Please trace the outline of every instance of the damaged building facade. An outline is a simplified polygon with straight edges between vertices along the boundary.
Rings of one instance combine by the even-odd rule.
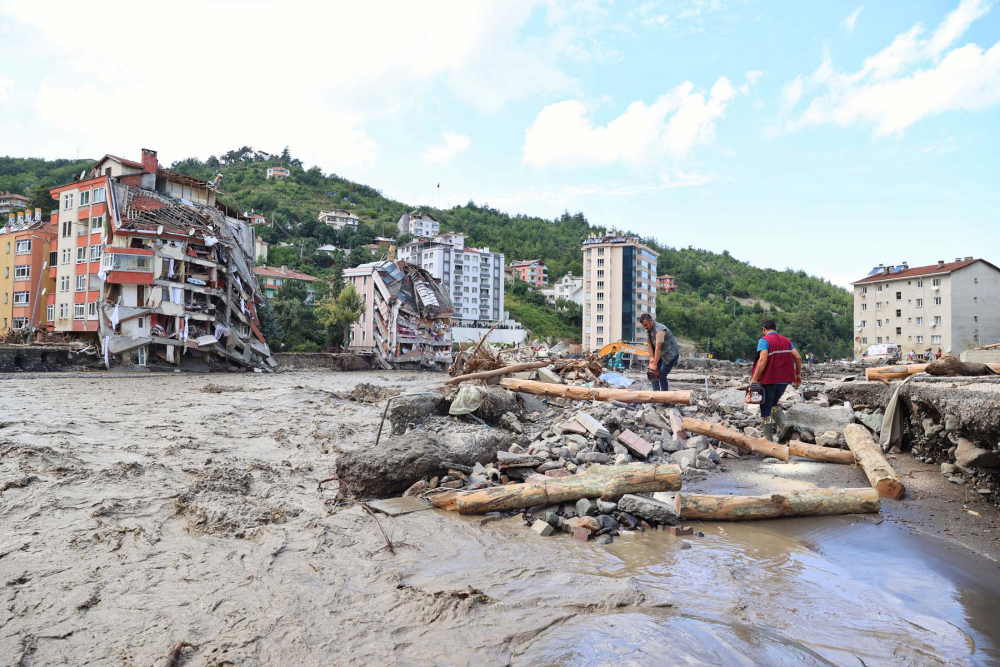
[[[155,365],[206,369],[235,366],[269,370],[275,365],[260,329],[255,306],[263,299],[253,273],[254,234],[252,224],[216,200],[216,184],[159,168],[155,151],[144,150],[142,163],[107,156],[93,166],[89,177],[53,191],[53,198],[60,200],[59,245],[58,288],[53,300],[58,311],[56,331],[92,332],[108,366],[115,362],[137,366]]]
[[[380,261],[361,265],[344,271],[344,280],[353,286],[365,302],[365,312],[359,321],[350,327],[349,349],[355,353],[371,354],[376,362],[383,367],[414,364],[427,367],[446,366],[451,363],[453,307],[447,293],[429,272],[412,263],[401,261]]]

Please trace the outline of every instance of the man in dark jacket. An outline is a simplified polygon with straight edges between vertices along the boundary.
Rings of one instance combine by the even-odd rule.
[[[647,333],[649,350],[651,359],[648,365],[648,370],[658,372],[658,378],[652,381],[652,391],[668,391],[668,375],[679,359],[679,346],[671,331],[663,324],[655,321],[650,314],[645,313],[640,316],[640,323]]]
[[[778,403],[788,384],[793,384],[797,387],[801,385],[801,375],[802,359],[800,353],[789,339],[777,333],[775,321],[769,319],[762,323],[763,336],[758,340],[757,357],[753,369],[751,383],[759,382],[762,386],[764,396],[761,404],[762,430],[765,438],[774,441],[772,411]]]

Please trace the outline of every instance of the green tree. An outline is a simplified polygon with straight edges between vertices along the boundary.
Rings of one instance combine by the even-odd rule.
[[[307,303],[308,293],[302,281],[290,280],[285,282],[271,303],[277,323],[284,334],[282,341],[282,349],[292,351],[302,352],[317,351],[325,341],[325,333],[318,319],[314,306]]]
[[[345,287],[335,296],[332,291],[317,305],[318,318],[326,331],[326,339],[328,346],[338,346],[345,345],[349,339],[349,327],[358,321],[365,312],[365,303],[352,284]]]

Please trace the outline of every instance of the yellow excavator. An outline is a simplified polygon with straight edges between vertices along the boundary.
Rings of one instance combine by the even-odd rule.
[[[649,357],[650,354],[647,346],[639,343],[627,343],[623,341],[620,341],[603,346],[599,351],[598,356],[603,360],[610,355],[612,359],[606,359],[605,363],[609,370],[616,372],[623,372],[629,368],[634,360],[636,356]]]

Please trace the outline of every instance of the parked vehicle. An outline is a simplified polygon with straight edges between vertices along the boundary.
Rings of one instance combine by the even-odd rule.
[[[870,345],[862,356],[862,360],[868,362],[887,362],[898,361],[901,355],[900,348],[897,344],[887,343]]]

